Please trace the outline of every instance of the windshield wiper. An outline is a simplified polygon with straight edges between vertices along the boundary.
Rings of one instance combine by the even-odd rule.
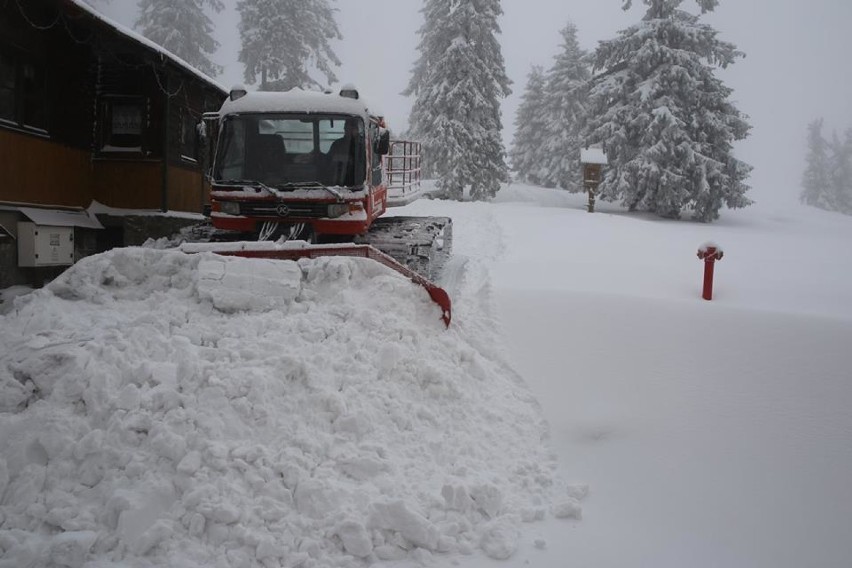
[[[323,189],[335,196],[338,200],[343,201],[343,196],[337,189],[329,187],[327,185],[314,181],[305,181],[303,182],[288,182],[276,185],[275,187],[279,189],[313,188]]]
[[[323,187],[323,184],[315,181],[304,181],[300,182],[286,182],[275,184],[275,187],[281,189],[289,189],[309,187]]]
[[[258,187],[264,189],[268,191],[273,192],[271,188],[262,182],[255,180],[227,179],[229,180],[214,180],[214,184],[220,185],[235,186],[241,186]]]

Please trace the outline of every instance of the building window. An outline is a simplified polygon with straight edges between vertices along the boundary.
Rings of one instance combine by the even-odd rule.
[[[138,153],[142,152],[142,148],[144,109],[142,99],[135,97],[106,97],[102,103],[102,133],[101,152],[133,152]]]
[[[188,161],[197,162],[199,154],[199,140],[198,125],[201,118],[186,108],[181,108],[180,138],[180,150],[181,158]]]
[[[16,126],[46,132],[48,127],[47,98],[47,89],[44,69],[33,62],[13,55],[9,52],[0,52],[0,121],[11,123]]]
[[[17,77],[16,67],[12,59],[0,52],[0,119],[16,122],[16,112],[15,97]]]
[[[43,69],[29,63],[24,63],[20,66],[23,86],[23,126],[44,130],[47,129],[46,83]]]

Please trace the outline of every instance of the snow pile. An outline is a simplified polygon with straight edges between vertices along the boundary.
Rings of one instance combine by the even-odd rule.
[[[11,307],[12,302],[15,297],[25,295],[32,292],[32,288],[25,286],[14,286],[4,289],[0,289],[0,315],[6,313]]]
[[[364,259],[328,258],[295,262],[253,260],[140,248],[119,250],[85,259],[46,288],[16,299],[0,323],[0,566],[182,566],[361,566],[380,560],[425,560],[435,553],[469,553],[480,550],[494,558],[509,558],[517,546],[522,524],[549,515],[579,517],[582,491],[564,487],[556,477],[554,459],[545,446],[546,427],[534,398],[503,363],[485,359],[456,327],[446,330],[425,291],[378,264]]]

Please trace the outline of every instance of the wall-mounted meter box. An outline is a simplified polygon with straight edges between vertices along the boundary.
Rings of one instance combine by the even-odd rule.
[[[19,222],[17,226],[18,262],[19,267],[36,267],[72,265],[74,261],[74,227],[36,225],[35,223]]]

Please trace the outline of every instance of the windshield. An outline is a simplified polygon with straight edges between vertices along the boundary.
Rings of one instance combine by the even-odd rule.
[[[355,187],[363,186],[366,175],[366,162],[363,119],[357,117],[341,115],[243,114],[225,118],[222,129],[221,142],[214,166],[214,180],[221,182],[258,182],[271,187],[308,187],[312,185]]]

